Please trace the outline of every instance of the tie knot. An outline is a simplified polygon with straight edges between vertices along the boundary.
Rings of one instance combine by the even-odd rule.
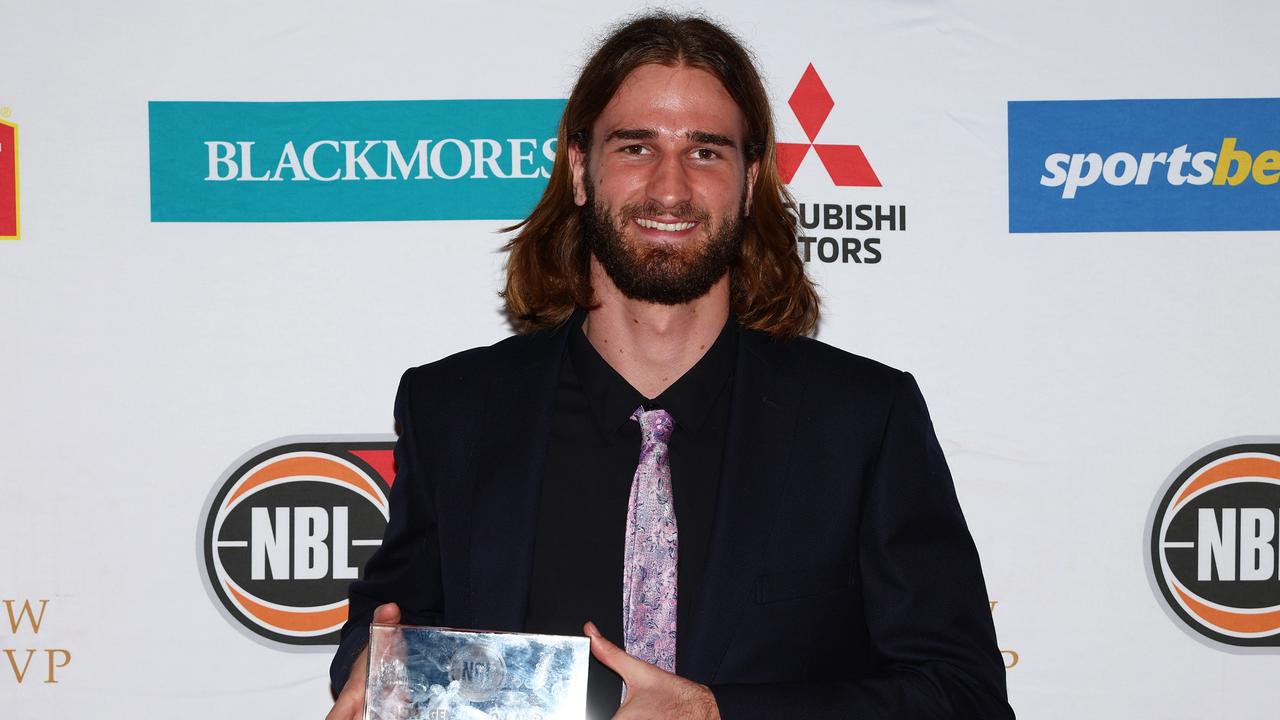
[[[656,442],[665,444],[669,442],[674,426],[673,418],[665,409],[645,410],[642,405],[633,412],[631,419],[636,421],[640,424],[643,442]]]

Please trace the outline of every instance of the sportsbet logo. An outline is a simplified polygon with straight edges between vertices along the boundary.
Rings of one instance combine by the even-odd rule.
[[[261,637],[289,645],[336,645],[339,631],[347,616],[347,587],[380,544],[388,519],[388,490],[394,479],[393,438],[375,439],[284,439],[254,451],[233,465],[219,481],[203,516],[202,543],[205,573],[212,594],[233,622]]]
[[[1280,99],[1242,99],[1234,100],[1150,100],[1009,102],[1009,195],[1011,232],[1147,231],[1212,230],[1280,230],[1280,129],[1273,120],[1280,111]]]
[[[348,102],[150,102],[151,210],[153,222],[224,222],[513,219],[525,216],[542,193],[554,159],[556,130],[564,100],[521,99]]]
[[[1063,199],[1074,199],[1079,189],[1093,185],[1100,179],[1113,186],[1136,184],[1144,186],[1153,181],[1178,186],[1185,184],[1198,185],[1236,186],[1248,181],[1263,185],[1275,185],[1280,178],[1280,150],[1271,149],[1260,152],[1255,159],[1248,151],[1237,148],[1237,137],[1224,138],[1218,152],[1206,151],[1191,153],[1185,143],[1170,152],[1145,152],[1138,154],[1116,152],[1104,158],[1100,153],[1053,153],[1045,160],[1045,174],[1040,179],[1040,184],[1049,187],[1061,187]]]
[[[1280,442],[1241,442],[1201,451],[1175,473],[1157,501],[1149,530],[1149,565],[1158,595],[1179,622],[1205,638],[1226,646],[1253,648],[1280,648],[1280,546],[1276,543],[1280,513]]]

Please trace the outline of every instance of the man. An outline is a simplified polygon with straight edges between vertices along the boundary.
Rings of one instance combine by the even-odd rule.
[[[909,375],[804,338],[817,324],[817,296],[795,251],[795,221],[774,160],[774,136],[767,96],[747,53],[733,37],[703,19],[659,15],[637,19],[613,31],[587,64],[566,105],[552,177],[540,202],[511,243],[505,300],[518,337],[411,370],[403,377],[395,408],[401,429],[390,523],[382,546],[351,590],[351,613],[331,675],[339,694],[331,719],[360,717],[368,621],[590,635],[593,660],[588,695],[592,718],[1011,718],[978,560],[918,389]]]

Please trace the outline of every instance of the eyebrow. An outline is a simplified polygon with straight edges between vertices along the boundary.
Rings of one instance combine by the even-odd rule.
[[[656,130],[644,128],[622,128],[611,131],[605,138],[606,143],[615,140],[633,141],[638,140],[651,140],[657,138],[658,134]],[[698,130],[686,132],[686,137],[696,143],[732,148],[736,148],[737,144],[730,138],[722,134]]]
[[[733,148],[737,147],[736,143],[728,137],[720,134],[703,131],[690,131],[687,136],[692,140],[697,143]]]
[[[615,140],[650,140],[657,137],[657,132],[651,129],[629,128],[622,128],[611,132],[605,137],[605,142],[609,142]]]

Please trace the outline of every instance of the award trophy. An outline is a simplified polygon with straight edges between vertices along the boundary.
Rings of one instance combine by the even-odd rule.
[[[370,626],[369,657],[364,720],[583,720],[585,713],[589,640],[581,637],[474,631],[374,623]]]

